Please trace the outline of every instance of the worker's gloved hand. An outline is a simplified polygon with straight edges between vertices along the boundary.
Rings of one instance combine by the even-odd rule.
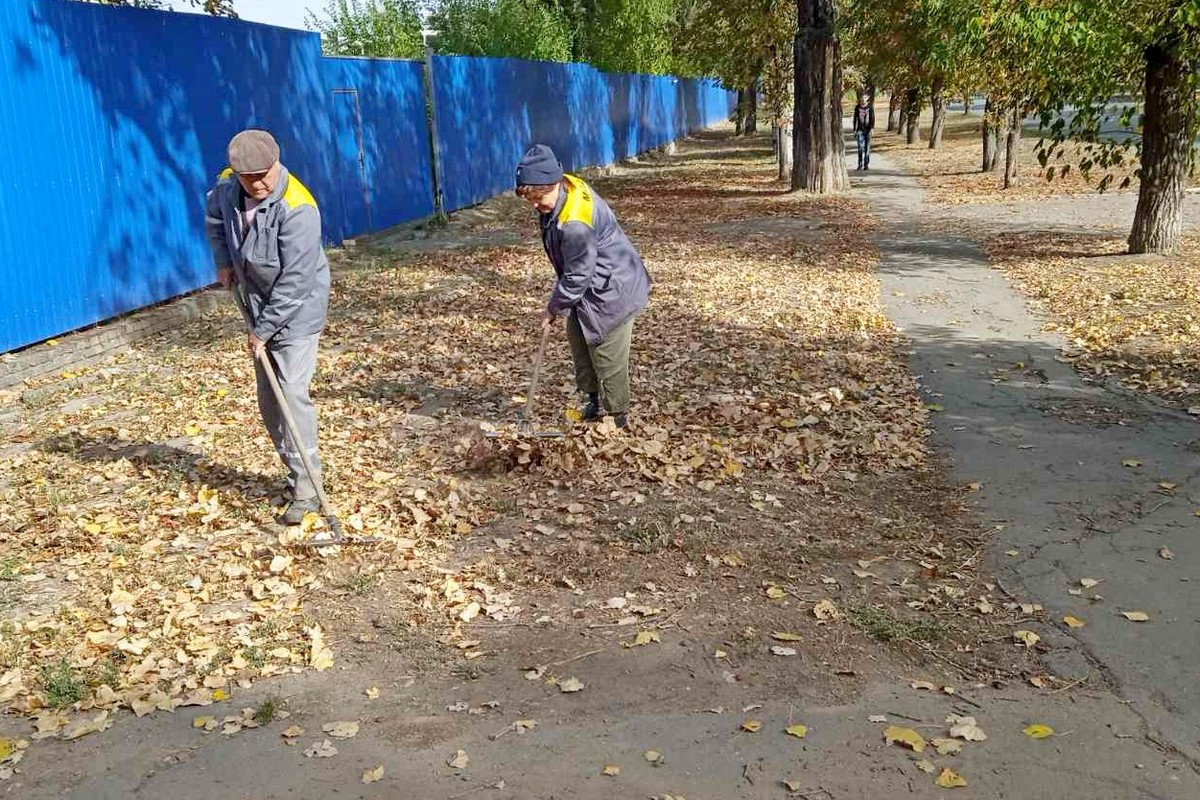
[[[542,328],[547,328],[551,326],[557,318],[547,310],[543,310],[541,316],[541,324]]]

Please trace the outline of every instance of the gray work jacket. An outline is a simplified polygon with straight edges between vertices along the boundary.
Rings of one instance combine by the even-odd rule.
[[[321,220],[317,205],[308,189],[284,168],[273,191],[255,210],[252,223],[243,235],[243,188],[231,170],[225,170],[206,198],[206,232],[218,268],[232,268],[247,297],[255,335],[262,340],[298,338],[320,333],[325,326],[330,288],[330,272],[322,243]]]

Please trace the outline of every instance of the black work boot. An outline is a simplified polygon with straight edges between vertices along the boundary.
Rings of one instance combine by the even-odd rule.
[[[582,411],[581,419],[584,421],[591,421],[598,420],[601,415],[600,403],[598,393],[587,393],[587,401]]]
[[[320,508],[320,500],[315,496],[300,500],[293,500],[289,505],[286,511],[277,518],[279,524],[290,526],[300,525],[308,512],[319,512]]]
[[[618,414],[613,415],[614,424],[620,429],[626,429],[628,425],[627,412],[623,412]]]

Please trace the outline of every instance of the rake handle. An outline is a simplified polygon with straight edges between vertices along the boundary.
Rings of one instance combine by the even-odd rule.
[[[533,369],[525,406],[522,411],[520,425],[527,428],[531,423],[534,401],[539,382],[542,365],[551,330],[551,325],[543,325],[539,345],[535,356]]]
[[[320,481],[316,480],[316,474],[308,455],[302,445],[297,426],[267,351],[263,348],[256,357],[262,368],[282,413],[288,432],[299,455],[305,472],[316,491],[322,512],[336,539],[340,539],[342,535],[341,525],[327,497]],[[240,287],[235,283],[231,288],[234,299],[249,329],[252,328],[252,321]]]

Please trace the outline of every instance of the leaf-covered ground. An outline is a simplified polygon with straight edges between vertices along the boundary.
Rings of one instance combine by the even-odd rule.
[[[350,530],[382,538],[372,549],[313,552],[288,546],[316,529],[287,533],[273,525],[271,500],[282,486],[276,457],[257,417],[251,370],[229,308],[79,374],[52,375],[3,400],[20,404],[0,443],[0,703],[34,720],[36,737],[70,738],[110,726],[120,707],[142,713],[220,702],[261,679],[352,660],[378,664],[400,652],[412,669],[416,642],[427,643],[433,662],[468,671],[534,651],[543,665],[555,661],[553,632],[576,629],[607,647],[698,624],[737,661],[733,673],[820,687],[886,668],[877,641],[900,643],[904,656],[979,678],[1040,674],[1031,649],[1014,646],[1009,621],[1024,610],[977,572],[985,536],[965,511],[972,487],[949,487],[925,440],[927,415],[880,302],[869,216],[855,199],[808,199],[784,193],[761,139],[740,142],[720,133],[690,141],[678,155],[627,165],[596,182],[639,245],[656,282],[650,308],[635,325],[633,428],[570,424],[574,398],[565,338],[555,333],[535,414],[540,426],[567,431],[563,439],[530,441],[510,435],[526,389],[537,321],[551,278],[528,210],[505,198],[428,239],[366,242],[336,255],[332,309],[315,386],[329,490]],[[518,231],[518,244],[478,247]],[[770,650],[784,645],[799,651],[791,661]]]
[[[1169,257],[1127,255],[1124,237],[1099,234],[1016,233],[992,237],[987,243],[988,256],[1052,319],[1047,328],[1061,332],[1071,344],[1070,357],[1085,374],[1101,378],[1113,376],[1132,388],[1152,392],[1189,406],[1195,406],[1200,392],[1200,240],[1193,236],[1186,237],[1179,254]]]
[[[939,206],[1027,201],[1063,196],[1096,194],[1099,181],[1106,175],[1112,176],[1108,194],[1136,192],[1138,184],[1133,174],[1132,154],[1124,156],[1125,163],[1107,170],[1093,169],[1086,178],[1079,166],[1087,157],[1079,147],[1069,144],[1046,164],[1055,168],[1053,180],[1046,180],[1047,171],[1039,163],[1037,150],[1039,137],[1036,131],[1025,130],[1018,144],[1019,162],[1016,184],[1007,190],[1003,188],[1006,148],[1002,138],[997,170],[982,173],[981,117],[977,114],[967,117],[956,111],[949,111],[942,146],[932,151],[928,146],[929,114],[922,118],[921,141],[910,146],[900,134],[886,132],[886,106],[880,106],[880,126],[875,133],[873,148],[894,159],[930,190],[929,201]],[[1131,182],[1129,186],[1120,188],[1127,177]]]

